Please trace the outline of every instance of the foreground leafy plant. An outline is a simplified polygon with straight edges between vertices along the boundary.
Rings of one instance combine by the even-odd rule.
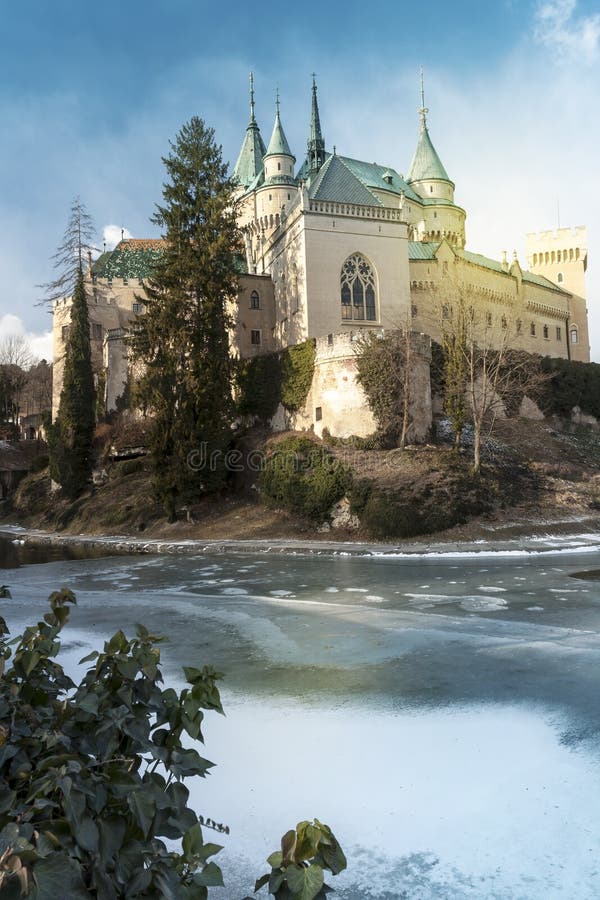
[[[188,807],[189,793],[182,780],[193,775],[205,776],[213,764],[182,744],[183,735],[202,742],[203,709],[223,712],[216,682],[221,676],[210,667],[183,669],[188,686],[179,693],[161,687],[160,652],[157,645],[163,640],[138,624],[135,638],[129,641],[120,630],[105,644],[103,652],[93,652],[80,662],[93,663],[77,686],[55,660],[60,648],[60,634],[69,617],[69,606],[76,603],[73,593],[64,589],[50,595],[50,612],[8,645],[6,621],[0,615],[0,895],[8,900],[26,896],[35,900],[108,900],[153,898],[163,900],[206,900],[209,886],[223,886],[221,869],[209,859],[223,848],[204,841],[201,825],[229,834],[229,828],[197,814]],[[346,866],[345,858],[329,828],[315,820],[314,825],[304,821],[282,838],[282,851],[269,858],[274,871],[257,882],[256,891],[265,882],[280,900],[309,900],[325,897],[324,868],[335,874]],[[169,851],[161,838],[181,842],[181,852]]]
[[[42,900],[91,898],[173,898],[205,900],[210,886],[223,884],[220,868],[208,860],[222,848],[204,841],[197,815],[188,807],[189,791],[182,782],[187,776],[205,776],[213,764],[182,744],[183,735],[202,741],[203,710],[223,711],[216,683],[220,675],[210,667],[183,669],[189,686],[180,692],[161,688],[159,638],[138,625],[135,638],[129,641],[121,631],[82,662],[94,662],[77,687],[54,659],[60,648],[59,636],[76,598],[66,589],[50,596],[51,612],[17,639],[11,666],[4,671],[11,656],[5,621],[0,618],[0,891],[7,900],[25,895]],[[161,838],[182,841],[181,852],[169,851]]]
[[[281,850],[274,853],[266,859],[272,868],[271,872],[264,875],[255,882],[255,893],[267,884],[270,894],[281,900],[320,900],[333,890],[324,881],[324,870],[329,870],[334,876],[346,868],[346,858],[334,835],[329,827],[315,819],[313,823],[306,821],[298,823],[295,830],[288,831],[281,840]]]

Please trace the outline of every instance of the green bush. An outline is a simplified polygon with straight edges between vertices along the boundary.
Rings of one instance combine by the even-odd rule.
[[[259,487],[266,499],[291,511],[318,521],[326,519],[333,505],[349,491],[352,481],[350,471],[323,446],[317,444],[308,437],[290,437],[270,447],[266,462],[259,480]]]

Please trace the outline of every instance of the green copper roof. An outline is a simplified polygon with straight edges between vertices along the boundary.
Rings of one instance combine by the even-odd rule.
[[[130,239],[121,241],[113,251],[103,253],[92,265],[92,275],[97,278],[110,279],[114,278],[139,279],[148,278],[152,273],[152,269],[160,259],[164,250],[165,244],[163,240],[143,239]]]
[[[312,199],[372,206],[382,206],[381,202],[348,167],[346,159],[335,155],[330,155],[309,186],[309,194]]]
[[[432,260],[436,258],[437,251],[439,248],[441,242],[432,242],[408,241],[408,254],[409,260]]]
[[[263,167],[263,158],[266,152],[264,143],[260,131],[256,122],[251,122],[248,126],[236,164],[233,173],[234,178],[243,186],[247,188],[256,177]]]
[[[411,164],[407,180],[410,183],[417,181],[433,179],[438,179],[446,181],[451,181],[431,141],[425,121],[423,121],[416,150]]]
[[[248,188],[262,169],[263,165],[262,161],[266,151],[264,143],[255,117],[253,77],[251,73],[250,80],[250,119],[238,158],[232,175],[243,187]]]
[[[421,199],[400,175],[393,168],[344,157],[339,157],[356,177],[360,179],[366,187],[393,193],[399,196],[403,192],[407,199],[420,203]],[[385,173],[386,179],[382,178]]]
[[[479,254],[468,251],[464,251],[464,257],[467,261],[503,274],[511,274],[508,270],[504,269],[501,262]],[[569,293],[547,279],[525,270],[522,274],[523,281],[530,283],[565,294]]]
[[[280,120],[279,108],[277,107],[274,126],[270,141],[265,155],[286,155],[296,160],[291,151]]]

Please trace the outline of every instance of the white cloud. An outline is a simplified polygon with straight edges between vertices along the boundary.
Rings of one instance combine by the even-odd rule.
[[[123,227],[112,224],[109,224],[103,227],[103,239],[107,250],[113,250],[122,238],[127,239],[132,238],[132,235],[128,229]]]
[[[577,0],[549,0],[538,5],[535,16],[535,37],[542,44],[558,52],[560,56],[567,59],[592,63],[598,59],[600,48],[600,14],[576,16]]]
[[[24,338],[29,346],[33,355],[37,359],[44,359],[50,362],[53,357],[53,352],[52,331],[41,333],[27,332],[23,321],[16,315],[9,313],[3,315],[0,319],[0,342],[4,337],[13,336],[19,336]]]

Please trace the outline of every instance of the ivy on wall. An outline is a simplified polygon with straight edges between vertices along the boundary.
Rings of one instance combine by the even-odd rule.
[[[283,404],[288,411],[293,412],[301,408],[306,401],[313,380],[316,350],[314,340],[308,340],[300,344],[287,348],[280,352],[258,356],[242,362],[239,368],[237,379],[238,389],[238,413],[243,416],[255,416],[264,421],[269,420],[275,413],[279,404]]]

